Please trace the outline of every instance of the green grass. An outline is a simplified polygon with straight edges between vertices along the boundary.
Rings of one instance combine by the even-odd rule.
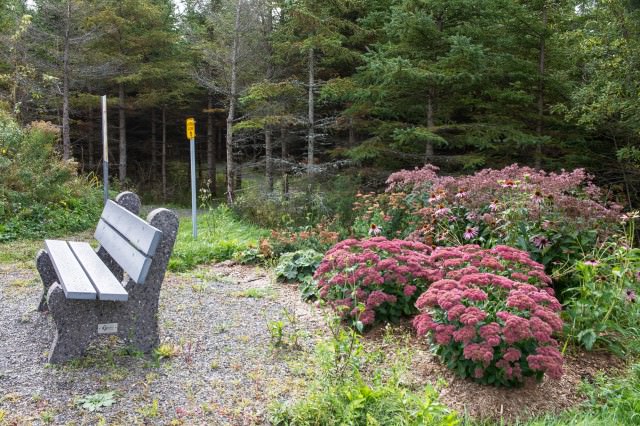
[[[181,218],[176,244],[169,265],[170,271],[187,271],[200,264],[231,259],[236,253],[245,250],[251,246],[257,246],[259,239],[268,235],[268,231],[242,221],[235,217],[226,206],[222,205],[198,216],[198,238],[194,240],[192,234],[192,226],[190,217]]]
[[[584,404],[563,413],[559,416],[548,415],[525,423],[519,423],[523,426],[544,426],[569,425],[573,426],[600,425],[635,425],[640,424],[640,363],[634,363],[624,375],[614,378],[603,376],[597,377],[594,384],[584,384],[582,389],[587,398]]]
[[[0,264],[18,264],[24,267],[35,267],[35,258],[38,251],[44,248],[44,238],[40,239],[24,239],[0,243]],[[91,241],[93,229],[85,232],[73,234],[69,236],[64,236],[64,240],[83,241]]]

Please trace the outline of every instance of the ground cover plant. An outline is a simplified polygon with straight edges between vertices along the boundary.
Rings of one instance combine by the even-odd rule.
[[[418,242],[399,240],[389,240],[383,236],[364,240],[348,239],[337,244],[326,253],[314,276],[317,281],[319,299],[327,302],[341,313],[344,318],[352,319],[360,327],[370,325],[377,321],[393,321],[403,316],[408,316],[416,312],[414,304],[419,294],[427,288],[428,284],[439,277],[440,272],[431,265],[429,256],[431,248]]]
[[[450,368],[463,378],[470,377],[482,383],[509,386],[517,385],[526,377],[532,376],[541,379],[544,373],[557,380],[562,374],[562,358],[555,335],[562,331],[563,324],[558,313],[561,307],[549,285],[551,280],[544,272],[542,265],[533,262],[525,252],[505,246],[486,250],[474,245],[436,249],[431,256],[433,262],[437,262],[444,271],[443,279],[434,282],[419,298],[415,305],[423,312],[412,320],[418,335],[427,335],[437,349],[437,353]]]

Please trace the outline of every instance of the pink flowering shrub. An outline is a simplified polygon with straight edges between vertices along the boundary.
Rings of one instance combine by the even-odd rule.
[[[382,236],[363,240],[350,239],[342,241],[329,250],[320,264],[314,276],[318,283],[319,298],[329,302],[340,314],[343,318],[350,318],[364,326],[372,324],[376,321],[393,320],[416,313],[415,302],[418,296],[427,288],[428,284],[443,277],[442,272],[432,267],[430,258],[431,248],[418,242],[399,240],[388,240]]]
[[[428,165],[420,169],[393,173],[388,177],[386,193],[377,195],[361,195],[354,206],[358,219],[355,224],[374,222],[382,228],[384,236],[420,241],[430,245],[458,245],[472,243],[488,248],[501,244],[519,248],[526,251],[551,272],[554,266],[575,261],[580,254],[620,231],[619,220],[622,206],[608,202],[603,191],[591,182],[591,177],[581,168],[571,172],[549,173],[515,165],[499,170],[485,169],[468,176],[439,176],[437,167]]]
[[[562,330],[563,323],[559,315],[561,306],[549,285],[551,280],[545,273],[542,265],[531,260],[527,253],[507,246],[500,246],[487,250],[475,245],[437,248],[430,257],[433,265],[439,267],[443,275],[442,279],[435,282],[417,299],[416,306],[421,312],[412,322],[419,336],[427,335],[437,349],[437,353],[449,367],[462,377],[470,377],[481,383],[509,386],[517,385],[530,375],[539,379],[545,374],[554,379],[561,377],[563,360],[554,336]]]

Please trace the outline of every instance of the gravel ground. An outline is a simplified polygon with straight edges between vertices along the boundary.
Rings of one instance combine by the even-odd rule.
[[[144,424],[243,425],[266,424],[269,405],[274,401],[289,399],[304,388],[304,379],[296,374],[290,360],[300,356],[299,350],[274,350],[267,324],[283,317],[283,309],[294,313],[298,328],[308,336],[302,339],[303,352],[311,347],[322,325],[322,315],[312,306],[299,301],[299,296],[293,287],[272,283],[264,271],[251,267],[222,265],[201,268],[184,275],[168,274],[163,285],[159,318],[162,342],[169,356],[159,361],[148,355],[127,355],[118,342],[105,338],[84,357],[60,367],[46,364],[46,355],[54,335],[54,326],[50,317],[35,310],[41,294],[41,285],[37,272],[12,265],[0,265],[0,390],[0,424],[116,424],[127,425]],[[81,408],[77,402],[79,398],[115,390],[115,404],[95,412]],[[285,326],[292,330],[294,325],[284,318]]]

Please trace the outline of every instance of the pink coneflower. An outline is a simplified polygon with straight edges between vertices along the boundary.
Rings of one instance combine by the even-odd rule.
[[[623,214],[620,218],[620,220],[624,223],[625,223],[631,220],[634,220],[640,217],[640,213],[637,211],[634,211]]]
[[[499,201],[496,199],[494,199],[489,205],[490,210],[494,212],[499,208]]]
[[[582,262],[586,265],[595,267],[595,266],[599,265],[599,262],[595,260],[587,260]]]
[[[544,202],[544,197],[541,191],[537,189],[531,197],[532,202],[535,204],[542,204],[543,200]]]
[[[467,227],[463,236],[464,239],[469,240],[477,237],[479,232],[479,229],[476,227]]]
[[[503,181],[499,181],[500,184],[501,182],[501,186],[505,188],[514,188],[518,186],[518,181],[510,179],[507,179]]]
[[[550,241],[546,236],[542,235],[538,235],[531,238],[531,242],[539,249],[541,250],[548,246],[551,242]]]
[[[462,198],[466,197],[467,194],[464,188],[458,188],[458,192],[455,195],[456,198]]]
[[[380,227],[375,224],[372,223],[368,232],[369,234],[370,235],[377,236],[381,234],[382,230]]]
[[[446,207],[442,204],[440,204],[437,209],[434,213],[435,216],[438,217],[444,216],[450,213],[451,211],[450,209]]]
[[[635,303],[637,299],[637,296],[634,290],[630,289],[627,289],[626,292],[626,301],[630,302],[631,303]]]

